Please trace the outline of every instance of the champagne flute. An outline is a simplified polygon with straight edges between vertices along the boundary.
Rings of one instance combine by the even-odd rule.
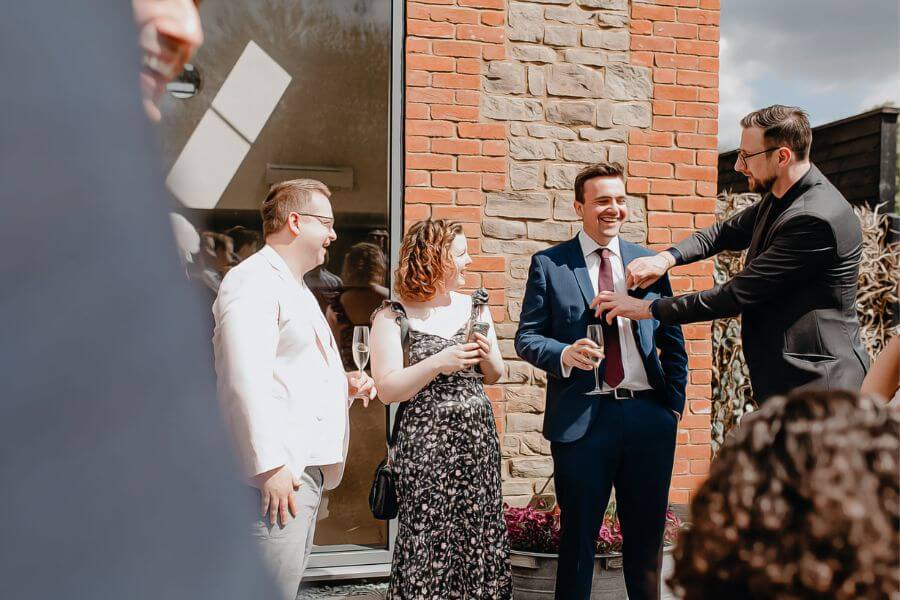
[[[601,353],[601,355],[604,351],[604,343],[603,330],[601,324],[590,324],[587,329],[587,337],[598,345]],[[595,360],[593,369],[595,381],[595,388],[587,393],[587,395],[595,395],[602,394],[603,392],[599,378],[599,365],[602,359],[602,358]]]
[[[352,352],[353,360],[361,374],[369,361],[369,326],[355,326],[353,331]],[[353,397],[356,399],[368,399],[363,395],[358,393]]]
[[[473,319],[472,317],[468,322],[466,330],[466,343],[471,343],[476,341],[475,336],[476,333],[487,336],[489,329],[489,323]],[[459,372],[459,376],[470,378],[483,378],[482,374],[475,370],[475,366],[472,366]]]

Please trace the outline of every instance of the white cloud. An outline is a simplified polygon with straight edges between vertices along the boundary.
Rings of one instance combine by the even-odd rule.
[[[750,112],[758,108],[753,87],[751,82],[759,77],[763,70],[762,65],[753,60],[742,60],[735,54],[728,38],[723,36],[720,41],[719,114],[719,131],[718,144],[720,150],[729,150],[738,147],[740,136],[739,120]]]
[[[900,1],[889,0],[722,0],[721,17],[719,149],[728,150],[738,147],[740,132],[739,119],[752,110],[775,103],[801,106],[807,111],[814,126],[855,114],[892,100],[900,105],[900,77],[896,58],[900,53]]]
[[[859,111],[865,111],[889,102],[895,106],[900,106],[900,72],[893,77],[884,79],[872,86],[860,103],[858,107]]]
[[[753,56],[769,65],[775,77],[783,79],[801,78],[820,89],[832,91],[864,86],[896,71],[898,49],[898,23],[900,19],[900,4],[894,0],[765,0],[723,0],[721,9],[722,35],[730,37],[735,51],[742,56]]]

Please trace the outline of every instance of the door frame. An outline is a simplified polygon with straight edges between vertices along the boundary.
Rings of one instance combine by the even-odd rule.
[[[398,264],[403,227],[405,152],[404,148],[405,80],[406,0],[391,0],[391,46],[389,148],[388,176],[390,193],[389,198],[390,265],[391,271]],[[346,579],[389,576],[398,524],[395,519],[388,522],[388,549],[373,549],[367,546],[349,545],[314,547],[303,578],[306,581],[333,579]],[[393,426],[397,408],[395,404],[390,406],[387,415],[387,431]]]

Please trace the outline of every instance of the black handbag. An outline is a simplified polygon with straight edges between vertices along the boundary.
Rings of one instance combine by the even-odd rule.
[[[374,518],[382,520],[390,520],[397,516],[399,508],[396,486],[396,476],[392,468],[392,456],[402,418],[407,402],[402,402],[397,409],[393,428],[387,434],[387,457],[381,461],[375,471],[374,477],[369,496],[369,506]],[[399,312],[398,322],[401,332],[401,342],[403,350],[403,361],[404,367],[408,366],[408,349],[409,325],[404,312]]]

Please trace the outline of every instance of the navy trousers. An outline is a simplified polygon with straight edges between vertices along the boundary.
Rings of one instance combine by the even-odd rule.
[[[585,436],[573,442],[550,444],[555,466],[554,479],[557,499],[561,512],[561,535],[556,588],[556,600],[589,600],[590,596],[596,542],[612,487],[616,490],[617,509],[623,536],[623,568],[629,600],[657,600],[659,596],[662,547],[669,488],[673,465],[677,424],[676,416],[657,399],[655,391],[637,392],[636,398],[620,400],[599,398],[599,412]]]

